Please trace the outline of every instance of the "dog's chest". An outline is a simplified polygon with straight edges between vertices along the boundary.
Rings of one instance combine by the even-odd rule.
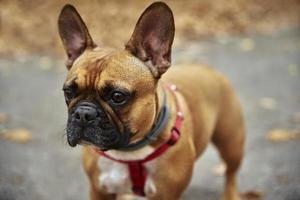
[[[99,180],[99,184],[100,188],[105,190],[105,191],[109,193],[122,194],[128,194],[133,193],[131,189],[133,185],[131,181],[129,172],[127,164],[120,163],[109,159],[104,157],[100,157],[98,161],[98,165],[100,170]],[[149,162],[149,163],[144,164],[145,167],[148,173],[147,172],[147,177],[144,189],[145,193],[150,196],[156,193],[156,188],[154,183],[151,177],[154,167],[154,163],[153,162]]]

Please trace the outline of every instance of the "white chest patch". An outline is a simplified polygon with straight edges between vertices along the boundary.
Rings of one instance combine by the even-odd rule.
[[[98,161],[98,165],[100,170],[99,181],[99,186],[103,189],[109,193],[126,194],[132,194],[132,183],[130,179],[130,176],[127,164],[123,164],[109,159],[104,157],[100,157]],[[156,192],[156,188],[152,178],[151,177],[151,173],[152,175],[155,170],[154,169],[155,161],[151,161],[143,165],[146,167],[147,171],[148,172],[144,190],[147,195],[147,196],[151,196],[155,194]]]
[[[128,171],[127,165],[113,161],[110,160],[104,157],[100,157],[98,161],[98,165],[100,169],[99,184],[99,186],[105,190],[109,193],[130,193],[131,191],[131,183]]]

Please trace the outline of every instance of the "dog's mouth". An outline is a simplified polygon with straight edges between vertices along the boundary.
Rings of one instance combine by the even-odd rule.
[[[89,146],[94,146],[98,148],[103,151],[105,151],[111,149],[117,149],[122,147],[128,144],[128,140],[126,136],[125,135],[127,134],[121,134],[117,132],[106,132],[102,130],[100,131],[96,129],[88,127],[87,129],[82,128],[84,129],[75,130],[77,129],[72,129],[72,131],[67,132],[67,138],[68,142],[71,147],[75,147],[77,145]]]
[[[68,143],[71,147],[75,147],[77,145],[92,145],[98,148],[103,151],[111,149],[116,149],[121,148],[129,143],[129,134],[125,133],[119,133],[118,129],[116,125],[101,108],[92,103],[83,102],[79,104],[74,108],[69,111],[68,121],[67,126],[67,139]]]

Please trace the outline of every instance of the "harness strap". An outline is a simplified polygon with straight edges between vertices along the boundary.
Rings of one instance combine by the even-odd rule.
[[[148,162],[158,157],[164,153],[168,148],[176,144],[180,137],[180,129],[182,125],[183,119],[183,115],[182,110],[179,104],[178,99],[176,92],[176,86],[174,85],[169,85],[168,88],[172,93],[175,97],[176,101],[176,106],[177,114],[174,125],[171,130],[171,136],[169,140],[165,143],[160,146],[152,153],[143,159],[137,160],[126,160],[116,159],[106,154],[102,151],[96,148],[95,147],[95,151],[99,153],[101,155],[109,159],[120,163],[127,164],[132,184],[132,190],[134,194],[141,196],[145,196],[144,187],[146,182],[147,176],[147,170],[144,165],[144,163]]]
[[[139,196],[145,196],[144,187],[146,182],[147,176],[147,171],[143,163],[139,162],[130,162],[129,164],[128,162],[128,167],[131,181],[132,183],[132,189],[133,193]]]

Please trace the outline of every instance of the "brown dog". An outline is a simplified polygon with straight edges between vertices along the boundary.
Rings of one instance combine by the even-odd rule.
[[[73,6],[67,4],[61,11],[58,22],[60,35],[68,56],[67,67],[69,71],[64,86],[65,97],[68,108],[67,138],[70,145],[83,144],[83,164],[90,181],[91,189],[90,197],[92,200],[119,199],[137,194],[151,199],[164,200],[178,200],[188,185],[192,176],[194,163],[204,150],[210,140],[214,143],[227,166],[225,188],[223,199],[228,200],[240,200],[237,191],[236,175],[243,156],[243,149],[245,136],[244,131],[243,119],[239,102],[227,80],[220,74],[205,66],[177,66],[169,69],[171,62],[171,49],[175,29],[172,11],[165,3],[157,2],[149,6],[140,17],[133,33],[124,50],[115,50],[97,46],[93,41],[86,26]],[[172,86],[167,85],[171,83],[177,85],[177,90]]]

